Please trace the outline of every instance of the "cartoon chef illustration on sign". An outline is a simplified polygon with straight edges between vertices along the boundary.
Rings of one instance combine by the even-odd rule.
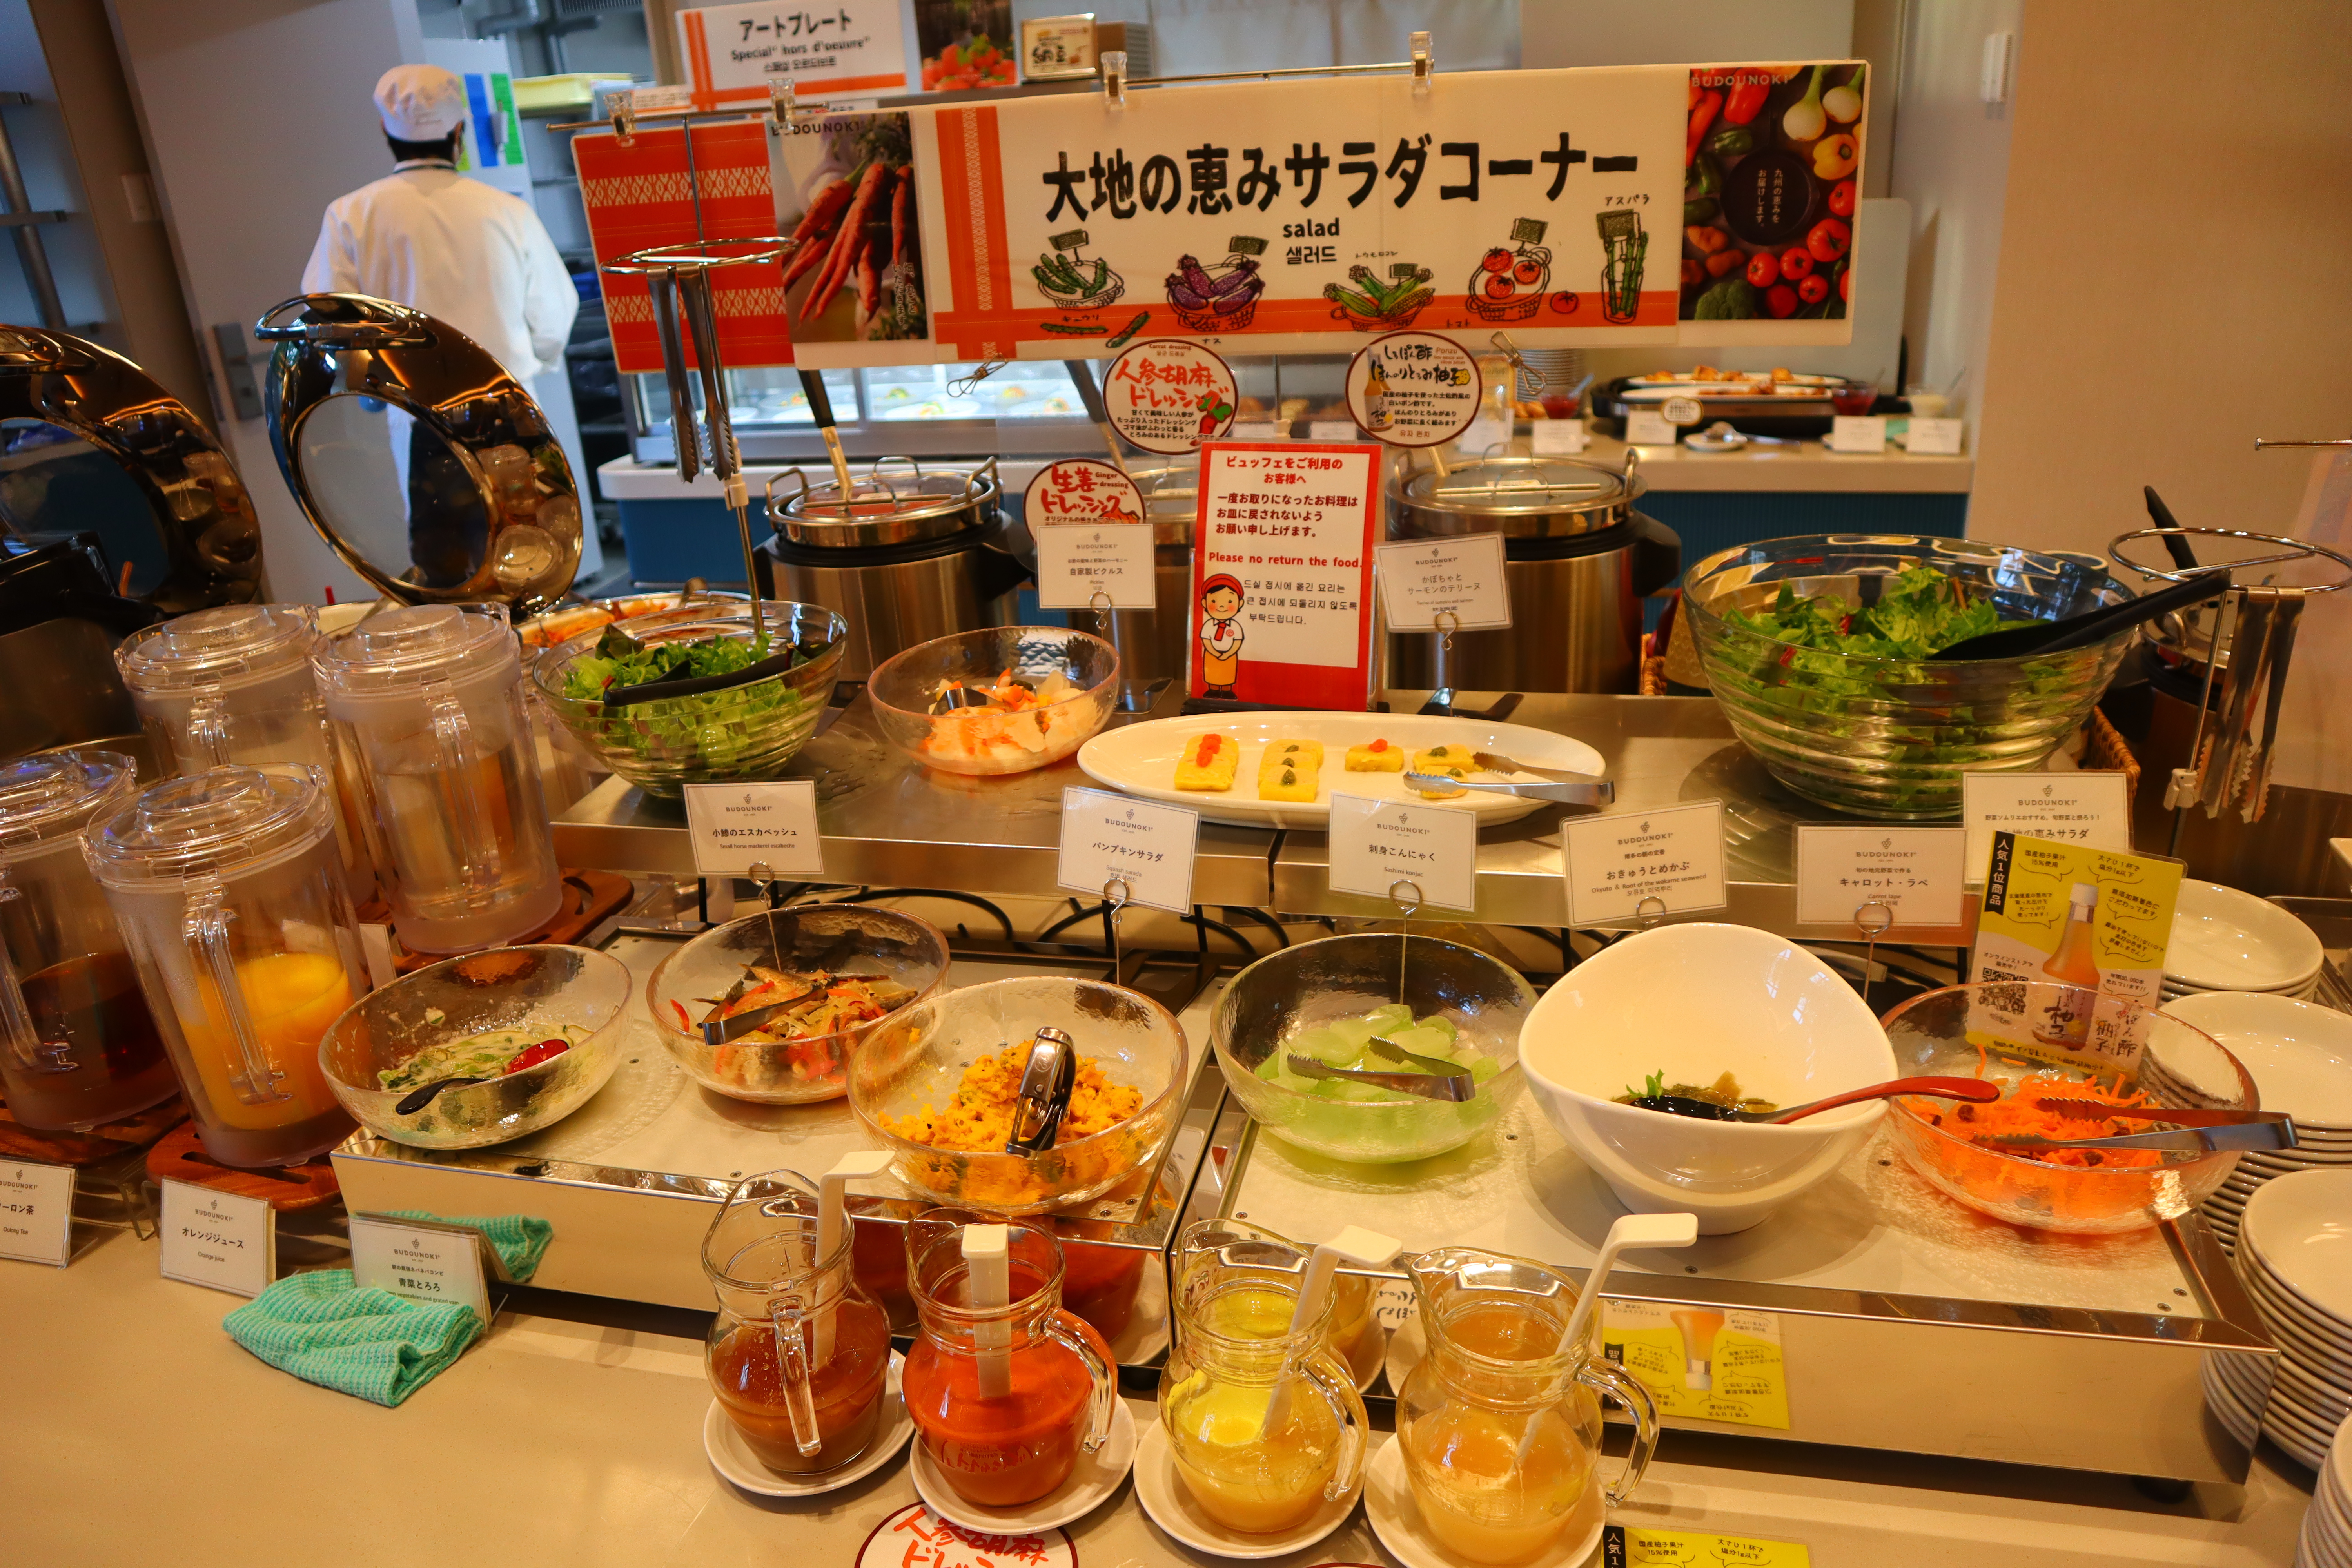
[[[1244,601],[1244,588],[1233,575],[1220,574],[1203,582],[1198,601],[1203,613],[1199,635],[1204,697],[1234,699],[1244,633],[1237,616]]]

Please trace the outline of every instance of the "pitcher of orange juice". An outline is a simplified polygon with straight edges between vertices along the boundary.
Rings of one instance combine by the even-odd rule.
[[[1180,1238],[1172,1319],[1173,1344],[1159,1393],[1160,1412],[1178,1477],[1196,1505],[1226,1528],[1245,1533],[1280,1533],[1302,1524],[1325,1503],[1347,1498],[1360,1482],[1369,1424],[1349,1363],[1331,1342],[1338,1293],[1325,1289],[1302,1314],[1298,1308],[1308,1274],[1308,1250],[1246,1222],[1219,1219],[1196,1222]]]
[[[1465,1560],[1507,1565],[1560,1552],[1562,1561],[1580,1562],[1600,1536],[1603,1505],[1618,1506],[1638,1483],[1654,1451],[1659,1426],[1649,1394],[1619,1367],[1598,1358],[1599,1314],[1579,1345],[1563,1343],[1579,1295],[1568,1279],[1538,1262],[1467,1248],[1448,1247],[1420,1255],[1408,1264],[1429,1349],[1399,1392],[1396,1420],[1403,1466],[1416,1504],[1432,1534]],[[1604,1493],[1597,1471],[1602,1433],[1601,1397],[1621,1404],[1634,1417],[1635,1436],[1622,1479]]]
[[[320,1038],[368,984],[342,860],[335,837],[331,779],[318,767],[228,767],[157,784],[86,832],[83,850],[115,916],[148,1005],[208,1154],[226,1164],[250,1167],[297,1163],[331,1148],[355,1128],[321,1075]]]

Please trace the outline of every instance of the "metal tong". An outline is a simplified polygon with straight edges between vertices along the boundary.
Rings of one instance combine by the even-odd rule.
[[[1376,1036],[1367,1042],[1366,1054],[1399,1063],[1405,1070],[1391,1071],[1333,1068],[1315,1058],[1297,1053],[1286,1053],[1286,1067],[1299,1076],[1311,1079],[1354,1082],[1435,1100],[1464,1102],[1475,1097],[1477,1082],[1470,1071],[1455,1063],[1409,1052],[1387,1038]]]
[[[2081,1139],[2048,1139],[2021,1134],[2003,1135],[1984,1140],[1989,1146],[2024,1151],[2067,1149],[2099,1151],[2138,1149],[2192,1152],[2276,1149],[2294,1146],[2298,1140],[2291,1119],[2286,1113],[2247,1110],[2207,1110],[2163,1107],[2122,1108],[2100,1101],[2046,1097],[2036,1101],[2042,1110],[2090,1120],[2152,1121],[2172,1124],[2168,1128],[2147,1132]]]
[[[1402,777],[1407,785],[1426,791],[1466,789],[1597,806],[1614,804],[1614,783],[1596,776],[1526,765],[1504,755],[1482,751],[1471,754],[1477,770],[1500,773],[1531,773],[1549,782],[1538,784],[1475,780],[1407,771]]]
[[[1076,1083],[1077,1054],[1070,1036],[1057,1028],[1044,1026],[1035,1031],[1020,1082],[1012,1131],[1004,1148],[1008,1154],[1035,1154],[1053,1148]]]

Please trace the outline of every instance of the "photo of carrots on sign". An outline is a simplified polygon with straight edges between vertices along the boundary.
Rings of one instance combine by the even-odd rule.
[[[923,339],[929,333],[908,118],[903,112],[829,117],[816,134],[782,138],[783,161],[790,183],[776,197],[782,231],[802,242],[783,268],[785,312],[796,342],[885,342]]]
[[[1810,65],[1693,68],[1689,76],[1679,315],[1683,321],[1843,319],[1851,302],[1851,247],[1861,184],[1867,67],[1860,61]]]
[[[915,0],[917,43],[921,55],[921,89],[926,91],[959,91],[1015,85],[1017,74],[1016,40],[1009,0]]]

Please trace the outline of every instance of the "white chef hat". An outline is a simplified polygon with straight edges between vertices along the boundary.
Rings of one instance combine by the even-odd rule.
[[[409,142],[434,142],[446,136],[465,120],[467,96],[461,78],[444,68],[429,65],[402,65],[386,71],[380,79],[373,94],[384,129],[392,137]]]

